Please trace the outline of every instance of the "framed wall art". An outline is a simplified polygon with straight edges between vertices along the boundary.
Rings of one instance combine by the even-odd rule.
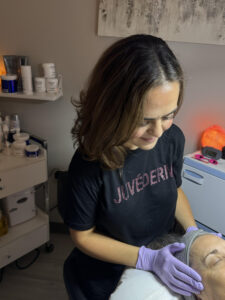
[[[168,41],[174,41],[212,44],[225,45],[225,0],[100,0],[99,6],[98,27],[98,36],[107,36],[122,37],[139,33],[144,33],[159,36]]]

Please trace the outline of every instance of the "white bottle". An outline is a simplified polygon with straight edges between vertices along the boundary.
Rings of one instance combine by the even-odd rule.
[[[11,115],[10,121],[10,125],[9,132],[8,141],[11,143],[13,143],[14,139],[13,140],[13,135],[20,132],[20,123],[19,116],[16,114],[12,114],[14,115]]]
[[[5,125],[6,123],[9,129],[10,123],[10,116],[8,115],[6,115],[4,121]]]
[[[9,128],[7,124],[7,123],[4,122],[2,126],[4,138],[4,154],[9,155],[11,155],[11,151],[10,146],[11,145],[9,141],[8,140]]]
[[[23,89],[23,93],[28,94],[33,94],[33,88],[32,77],[32,73],[31,66],[29,65],[24,65],[26,66],[21,66],[22,83]]]
[[[20,122],[18,114],[13,114],[12,116],[11,114],[10,123],[10,130],[15,131],[17,133],[21,132],[20,131]]]

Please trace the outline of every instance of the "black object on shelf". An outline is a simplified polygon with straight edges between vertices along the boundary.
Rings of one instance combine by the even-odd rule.
[[[222,159],[225,159],[225,145],[222,149]]]

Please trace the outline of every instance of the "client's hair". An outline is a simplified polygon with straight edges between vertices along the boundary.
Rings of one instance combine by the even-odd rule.
[[[147,245],[147,247],[152,249],[155,250],[162,248],[168,245],[176,242],[180,242],[181,238],[181,235],[176,233],[168,233],[170,234],[165,234],[159,237],[158,237],[152,241]]]
[[[152,249],[155,250],[162,248],[170,244],[172,244],[178,242],[183,242],[182,239],[182,234],[174,233],[168,233],[170,234],[165,234],[155,239],[148,244],[147,247]],[[184,299],[200,299],[198,296],[194,295],[193,294],[190,298],[185,296],[184,295]],[[193,254],[190,254],[189,258],[190,260],[190,267],[192,267],[192,264],[194,259]]]
[[[169,233],[158,237],[152,241],[147,245],[147,248],[150,248],[154,250],[157,250],[166,246],[170,244],[178,242],[178,243],[182,242],[181,237],[182,239],[182,235],[177,233]],[[191,268],[193,265],[194,257],[195,253],[191,252],[190,253],[189,258],[189,262]],[[200,269],[202,268],[200,263],[196,262],[194,262],[198,264],[198,269]]]

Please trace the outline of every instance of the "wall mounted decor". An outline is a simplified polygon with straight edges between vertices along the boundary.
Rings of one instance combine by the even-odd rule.
[[[98,22],[98,36],[107,36],[122,37],[139,33],[144,33],[159,36],[168,41],[174,41],[212,44],[225,45],[225,0],[100,0]]]

